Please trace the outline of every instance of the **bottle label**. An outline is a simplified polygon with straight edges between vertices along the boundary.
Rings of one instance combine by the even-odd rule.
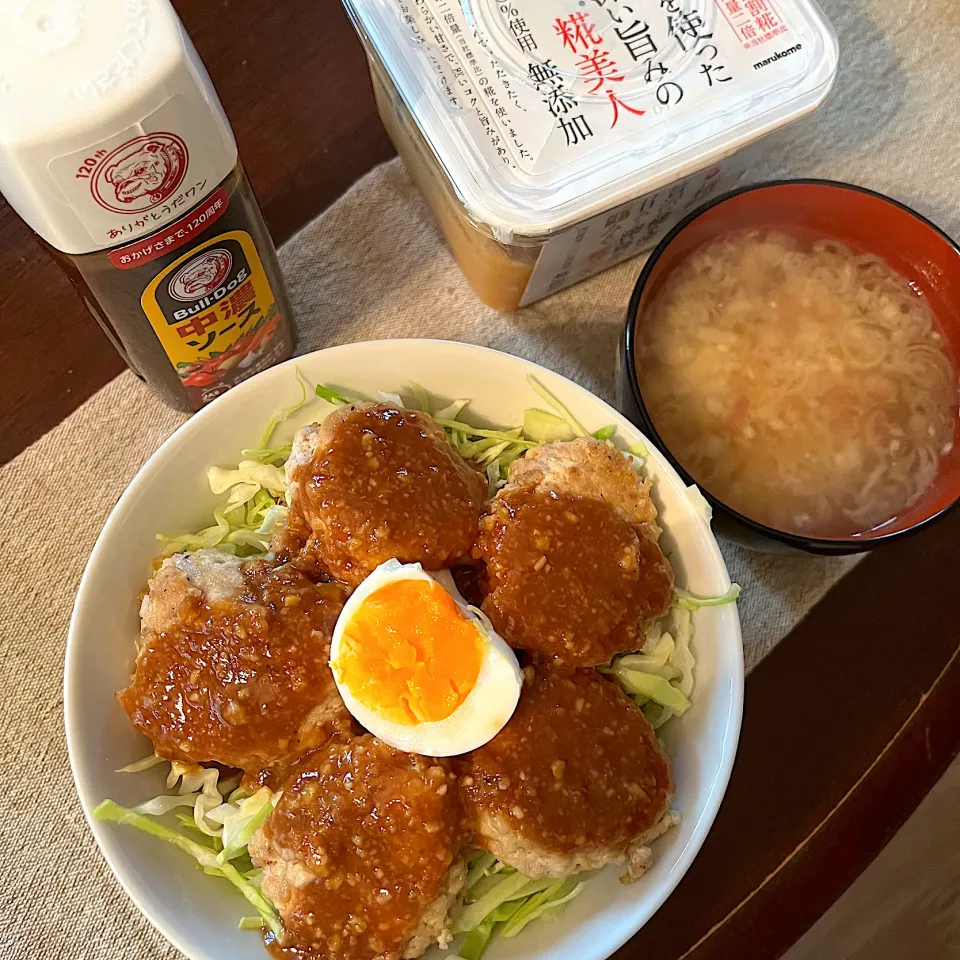
[[[226,212],[229,205],[229,197],[222,185],[202,204],[158,232],[108,252],[108,257],[114,266],[122,270],[135,269],[152,261],[168,255],[211,227]]]
[[[162,226],[176,220],[200,202],[230,173],[237,161],[235,149],[215,155],[209,150],[191,150],[191,142],[209,146],[209,137],[195,127],[201,120],[179,93],[139,121],[106,139],[50,161],[49,170],[64,196],[97,247],[116,246],[157,231]]]
[[[288,345],[276,335],[280,325],[279,308],[250,234],[242,230],[233,230],[210,239],[163,268],[147,287],[141,297],[142,308],[190,398],[200,406],[236,383],[284,358]]]

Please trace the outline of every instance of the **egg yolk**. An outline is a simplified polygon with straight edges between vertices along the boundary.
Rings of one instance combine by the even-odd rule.
[[[482,665],[485,647],[479,630],[441,586],[432,580],[400,580],[384,585],[364,600],[343,631],[336,662],[332,666],[339,680],[361,704],[385,719],[407,725],[444,720],[454,712],[473,689]]]

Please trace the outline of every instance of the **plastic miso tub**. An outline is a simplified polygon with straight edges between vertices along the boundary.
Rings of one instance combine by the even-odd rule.
[[[355,0],[343,0],[367,52],[380,116],[409,172],[432,209],[459,264],[482,301],[500,310],[525,306],[652,247],[685,213],[736,184],[744,172],[746,146],[814,110],[826,98],[836,74],[838,53],[832,29],[811,0]]]

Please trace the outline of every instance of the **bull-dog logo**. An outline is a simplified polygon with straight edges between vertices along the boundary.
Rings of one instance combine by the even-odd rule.
[[[171,196],[183,181],[188,163],[188,150],[183,140],[173,134],[158,132],[135,138],[118,147],[101,160],[94,172],[91,181],[91,191],[98,204],[111,211],[121,213],[138,213],[152,209]]]
[[[168,292],[175,299],[183,302],[196,301],[218,289],[230,273],[233,261],[232,255],[227,249],[217,248],[208,251],[191,260],[178,271],[169,283]]]

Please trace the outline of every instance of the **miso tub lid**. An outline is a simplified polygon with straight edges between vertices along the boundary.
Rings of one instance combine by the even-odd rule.
[[[826,96],[836,74],[838,51],[832,30],[813,0],[385,0],[344,0],[363,40],[383,66],[443,167],[470,215],[506,242],[516,234],[541,237],[701,168],[815,108]]]

